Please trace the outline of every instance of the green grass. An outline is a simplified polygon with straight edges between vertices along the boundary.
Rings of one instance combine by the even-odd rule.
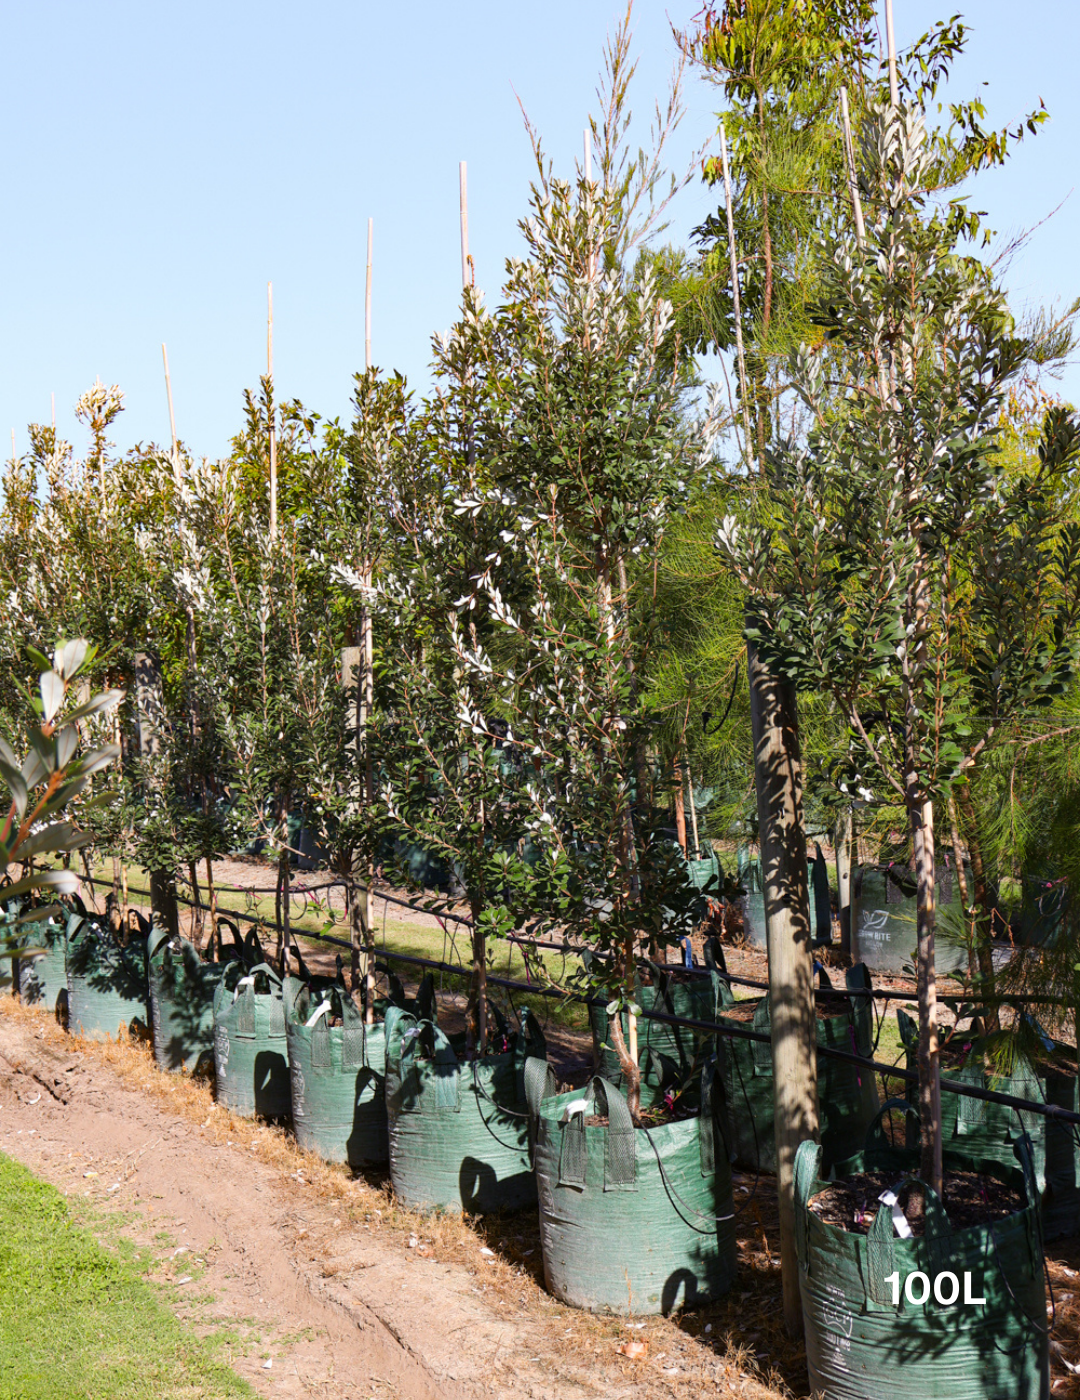
[[[145,1280],[152,1260],[121,1240],[107,1247],[75,1219],[61,1194],[0,1153],[0,1400],[215,1400],[219,1397],[252,1396],[256,1393],[216,1357],[223,1339],[197,1337],[168,1310],[161,1291]]]

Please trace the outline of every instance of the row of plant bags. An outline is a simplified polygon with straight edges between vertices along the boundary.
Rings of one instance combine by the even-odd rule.
[[[1051,1240],[1080,1234],[1080,1145],[1075,1127],[1038,1114],[944,1091],[941,1096],[942,1137],[945,1149],[960,1157],[978,1161],[995,1161],[1010,1169],[1014,1162],[1014,1143],[1025,1132],[1031,1141],[1033,1166],[1041,1196],[1044,1234]],[[1050,1038],[1031,1022],[1027,1023],[1041,1051],[1034,1060],[1020,1048],[1012,1045],[1008,1071],[995,1070],[993,1041],[957,1033],[941,1047],[942,1076],[1023,1100],[1040,1102],[1079,1112],[1076,1048]],[[917,1070],[918,1023],[898,1008],[897,1019],[910,1073]],[[912,1144],[917,1134],[913,1128],[908,1137]]]
[[[386,1096],[391,1180],[396,1197],[408,1208],[481,1213],[530,1205],[537,1197],[530,1156],[525,1074],[530,1060],[546,1066],[546,1043],[532,1011],[522,1013],[518,1028],[511,1032],[497,1008],[492,1007],[493,1028],[489,1053],[478,1059],[466,1059],[465,1036],[446,1037],[432,1014],[423,1017],[391,1007],[386,1016]]]
[[[234,959],[255,964],[264,960],[254,930],[246,944],[234,922],[223,918],[218,919],[205,955],[201,956],[192,942],[183,936],[172,937],[154,922],[147,941],[154,1053],[158,1066],[166,1071],[195,1070],[200,1063],[212,1059],[214,1048],[214,997],[226,964]],[[224,948],[223,932],[227,928],[231,937],[231,950]],[[218,959],[209,959],[216,939]]]
[[[894,863],[877,868],[861,867],[853,872],[853,895],[857,911],[852,931],[852,956],[874,972],[896,974],[915,964],[917,939],[917,903],[915,877],[905,864]],[[936,870],[936,897],[939,914],[935,942],[935,965],[938,976],[947,976],[967,968],[968,956],[962,933],[963,919],[959,885],[950,866],[942,860]]]
[[[751,857],[746,847],[738,851],[738,877],[746,892],[740,899],[744,935],[753,947],[766,948],[767,938],[761,868],[759,859]],[[815,930],[815,943],[824,945],[832,942],[832,897],[830,891],[828,864],[818,844],[814,858],[807,861],[808,883]]]
[[[105,920],[89,914],[79,915],[68,921],[66,971],[68,995],[68,1024],[70,1032],[92,1039],[119,1038],[134,1022],[146,1028],[150,1023],[147,948],[150,923],[135,911],[130,911],[134,921],[114,932]]]
[[[771,1044],[720,1033],[717,1052],[724,1093],[731,1117],[729,1134],[735,1162],[748,1169],[775,1171],[774,1110],[774,1080]],[[879,1100],[874,1072],[868,1063],[866,1068],[825,1055],[817,1055],[817,1084],[820,1136],[826,1170],[861,1147],[868,1127],[878,1110]],[[853,996],[830,995],[828,985],[815,995],[817,1046],[845,1051],[872,1059],[874,1018],[870,976],[864,966],[858,964],[845,973],[845,987]],[[771,1023],[769,996],[735,1002],[725,985],[726,1004],[717,1017],[720,1027],[733,1026],[769,1035]]]
[[[635,1128],[623,1092],[598,1075],[585,1090],[554,1094],[554,1078],[538,1060],[526,1065],[526,1085],[536,1125],[535,1165],[546,1288],[560,1301],[590,1310],[623,1314],[652,1314],[704,1303],[727,1293],[735,1277],[736,1251],[729,1149],[723,1135],[726,1116],[711,1057],[699,1078],[700,1097],[690,1117]]]
[[[217,1100],[240,1117],[286,1118],[291,1112],[291,1093],[282,980],[265,960],[252,965],[239,956],[226,964],[213,997],[213,1034]]]
[[[890,1147],[876,1124],[865,1151],[836,1167],[836,1179],[867,1172],[882,1174],[866,1186],[868,1203],[876,1212],[866,1234],[824,1221],[814,1212],[814,1199],[831,1185],[822,1179],[821,1146],[809,1141],[800,1145],[795,1164],[796,1231],[810,1387],[825,1400],[973,1400],[1048,1400],[1048,1336],[1037,1184],[1026,1139],[1019,1141],[1011,1170],[997,1162],[974,1164],[946,1156],[946,1204],[926,1187],[923,1234],[898,1238],[892,1209],[878,1202],[882,1180],[899,1197],[919,1164],[916,1150]],[[957,1165],[978,1170],[985,1179],[1003,1181],[1017,1192],[1021,1207],[988,1222],[954,1229],[947,1214],[949,1169]],[[924,1302],[912,1301],[925,1292],[917,1272],[929,1281]],[[911,1109],[898,1101],[888,1101],[884,1109]]]
[[[713,1023],[725,1001],[726,985],[718,972],[711,947],[706,950],[708,973],[681,968],[677,965],[662,967],[652,964],[640,972],[635,994],[643,1011]],[[639,1060],[643,1065],[651,1051],[675,1062],[685,1078],[699,1058],[702,1044],[710,1038],[710,1032],[642,1017],[638,1021]],[[608,1009],[600,1003],[589,1007],[595,1069],[615,1085],[622,1085],[622,1074],[618,1057],[611,1041]],[[620,1015],[624,1041],[628,1038],[628,1016],[625,1010]]]

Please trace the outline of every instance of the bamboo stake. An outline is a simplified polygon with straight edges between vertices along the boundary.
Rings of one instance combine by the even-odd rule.
[[[372,287],[373,241],[373,218],[369,217],[368,224],[365,302],[365,370],[369,372],[372,366],[371,343],[371,309]]]
[[[688,761],[685,765],[685,773],[688,792],[695,859],[701,859],[700,848],[699,831],[694,798],[694,789],[691,770]]]
[[[467,169],[465,161],[460,161],[459,167],[460,232],[461,246],[462,286],[469,286],[471,279],[471,261],[469,253],[467,198]]]
[[[885,10],[890,92],[890,99],[893,107],[899,107],[899,101],[896,50],[893,19],[893,11],[892,0],[885,0]]]
[[[162,350],[165,380],[169,413],[172,448],[174,463],[177,455],[177,440],[173,401],[171,390],[171,383],[166,344],[162,341]]]
[[[840,100],[849,190],[851,199],[858,243],[860,248],[865,244],[865,227],[858,183],[846,86],[840,88]]]
[[[270,463],[270,475],[269,532],[272,541],[277,539],[277,453],[276,430],[276,411],[273,400],[273,308],[272,283],[268,282],[267,360],[270,395],[269,443]]]
[[[726,139],[722,122],[719,130],[723,181],[724,185],[728,234],[730,275],[732,284],[733,306],[738,365],[743,411],[745,438],[745,452],[748,464],[752,440],[749,412],[749,400],[744,348],[741,323],[741,308],[731,186]]]

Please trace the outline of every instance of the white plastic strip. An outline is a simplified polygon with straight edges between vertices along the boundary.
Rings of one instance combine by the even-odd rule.
[[[898,1237],[902,1239],[912,1239],[912,1230],[903,1210],[899,1205],[895,1192],[888,1190],[879,1195],[879,1201],[890,1208],[894,1227]]]
[[[250,975],[239,980],[234,990],[233,1003],[237,1000],[242,988],[250,985],[254,985],[255,980],[254,975]]]

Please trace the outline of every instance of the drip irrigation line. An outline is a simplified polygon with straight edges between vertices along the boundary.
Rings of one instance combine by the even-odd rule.
[[[1063,1125],[1080,1125],[1080,1113],[1034,1100],[1028,1100],[941,1077],[940,1086],[945,1092],[1032,1113]],[[671,1015],[643,1008],[638,1018],[698,1030],[711,1035],[750,1040],[771,1045],[771,1036],[739,1026]],[[607,998],[591,997],[553,987],[530,986],[517,980],[488,974],[488,984],[531,995],[570,1001],[590,1006],[607,1006]],[[815,1053],[916,1085],[920,1078],[915,1071],[903,1070],[835,1047],[817,1046]],[[441,961],[384,949],[381,954],[388,960],[445,972],[458,977],[469,977],[469,968]],[[306,931],[302,936],[321,942],[326,942],[351,950],[351,943],[327,934]],[[250,923],[265,924],[265,920],[233,910],[226,910],[224,914]],[[854,995],[867,995],[865,990]]]
[[[979,1005],[1038,1005],[1068,1007],[1073,1003],[1047,994],[998,993],[989,996],[975,993],[939,993],[936,998],[940,1002],[960,1005],[973,1002]],[[595,952],[582,945],[525,937],[517,933],[505,935],[505,940],[518,946],[559,952],[564,956],[592,952],[593,957],[603,960],[612,955]],[[819,987],[814,990],[838,998],[851,999],[868,996],[875,1000],[915,1000],[917,993],[881,988],[856,989]],[[469,928],[473,927],[473,921],[465,916],[444,911],[439,913],[415,903],[372,889],[373,896],[386,902],[441,920],[448,919]],[[696,965],[688,968],[681,964],[661,964],[642,959],[642,963],[659,971],[702,977],[711,975],[710,969]],[[726,972],[716,972],[728,984],[768,992],[769,984],[760,980],[742,977]],[[351,943],[328,935],[302,931],[299,936],[315,938],[338,943],[351,949]],[[177,893],[177,901],[191,907],[209,908]],[[333,882],[310,890],[297,890],[298,895],[311,893],[318,889],[331,888],[342,882]],[[90,883],[111,889],[111,881],[91,879]],[[274,921],[239,915],[251,921],[272,925]],[[240,911],[218,911],[236,916]],[[79,874],[79,879],[85,883],[88,877]],[[248,893],[244,889],[231,892]],[[277,893],[268,889],[263,893]]]

